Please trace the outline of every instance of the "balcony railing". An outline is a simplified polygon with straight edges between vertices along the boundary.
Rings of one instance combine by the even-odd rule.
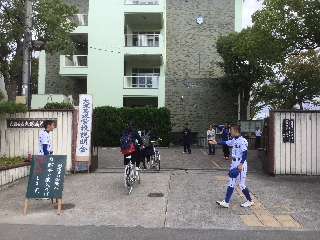
[[[148,88],[157,89],[158,87],[159,80],[159,76],[153,76],[148,75],[144,76],[125,76],[124,79],[124,88]]]
[[[64,67],[79,67],[79,68],[83,67],[87,67],[87,55],[75,55],[71,56],[69,55],[65,55],[65,58]]]
[[[88,26],[88,14],[76,14],[72,17],[70,17],[70,21],[77,23],[80,26]]]
[[[124,0],[125,4],[130,5],[140,5],[138,4],[143,5],[159,5],[159,0],[125,0],[125,2]]]
[[[159,35],[161,34],[126,34],[125,37],[125,46],[132,47],[134,46],[139,47],[159,47]]]

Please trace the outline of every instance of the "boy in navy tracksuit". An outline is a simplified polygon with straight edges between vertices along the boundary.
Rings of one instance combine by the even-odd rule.
[[[231,133],[229,124],[230,123],[226,122],[224,123],[224,127],[220,127],[219,124],[214,124],[214,126],[218,128],[222,133],[222,141],[228,141],[230,138],[230,133]],[[224,156],[223,159],[228,160],[229,160],[230,150],[229,151],[229,146],[227,145],[222,145],[223,149]]]
[[[182,153],[187,153],[186,149],[187,150],[188,148],[188,154],[191,154],[190,143],[191,134],[191,130],[192,129],[188,128],[188,123],[185,123],[185,128],[182,130],[183,138],[184,152]]]

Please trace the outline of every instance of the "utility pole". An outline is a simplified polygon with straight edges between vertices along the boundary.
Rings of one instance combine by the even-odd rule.
[[[31,54],[30,54],[32,46],[32,34],[31,30],[32,26],[32,0],[25,0],[24,9],[25,12],[24,31],[23,56],[22,75],[22,96],[26,96],[26,106],[31,107],[30,101],[31,99],[30,90],[29,88],[33,87],[30,85],[31,71],[30,72],[31,67]]]

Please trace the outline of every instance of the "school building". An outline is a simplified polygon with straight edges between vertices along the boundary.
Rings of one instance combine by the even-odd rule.
[[[79,12],[71,21],[76,21],[79,25],[71,35],[72,40],[78,48],[73,56],[59,54],[49,55],[43,51],[40,53],[39,66],[38,95],[32,95],[32,108],[39,108],[44,106],[51,93],[53,101],[66,101],[71,97],[77,106],[78,94],[93,94],[93,106],[135,107],[140,106],[165,107],[170,109],[172,118],[173,132],[182,130],[184,122],[188,122],[192,130],[202,134],[206,132],[209,123],[237,122],[238,108],[235,103],[238,97],[220,89],[218,79],[223,75],[217,64],[221,59],[216,50],[216,41],[218,37],[233,31],[240,31],[242,27],[242,0],[63,0],[64,3],[77,5]]]

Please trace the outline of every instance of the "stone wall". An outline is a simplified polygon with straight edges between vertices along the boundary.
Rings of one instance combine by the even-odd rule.
[[[63,3],[69,5],[75,5],[78,9],[79,10],[78,13],[81,14],[88,14],[89,12],[89,0],[62,0]]]
[[[172,117],[173,131],[180,131],[183,127],[184,122],[188,122],[191,129],[199,133],[198,136],[205,135],[209,123],[222,123],[225,121],[232,123],[237,123],[237,107],[233,106],[233,102],[237,100],[237,96],[221,90],[218,83],[218,79],[222,74],[217,64],[221,59],[216,50],[216,41],[219,36],[228,34],[230,32],[234,31],[234,21],[235,9],[234,0],[191,0],[185,1],[167,0],[166,19],[166,92],[166,101],[165,106],[170,109]],[[197,24],[197,18],[200,16],[204,19],[202,24]]]

